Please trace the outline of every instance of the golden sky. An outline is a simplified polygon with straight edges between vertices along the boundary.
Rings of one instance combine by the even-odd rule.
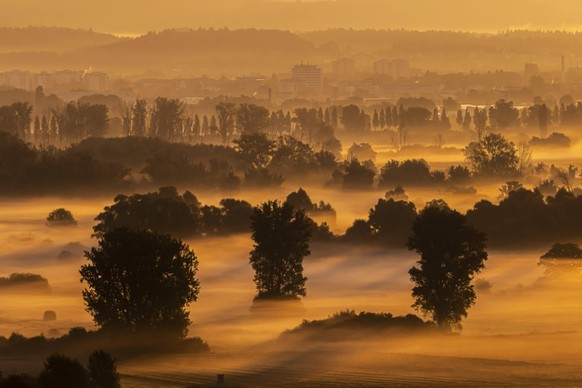
[[[579,17],[582,6],[581,0],[491,0],[480,2],[460,0],[300,0],[77,0],[0,0],[0,26],[61,26],[79,28],[90,28],[99,31],[121,34],[140,34],[148,31],[180,27],[276,28],[298,31],[338,28],[398,28],[428,30],[437,29],[495,32],[501,30],[520,28],[537,29],[557,29],[578,30],[582,25],[582,18]]]

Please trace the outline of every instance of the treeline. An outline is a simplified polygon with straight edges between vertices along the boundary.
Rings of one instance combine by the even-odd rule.
[[[531,151],[527,145],[517,145],[496,133],[486,135],[479,141],[472,142],[465,149],[466,165],[450,166],[446,171],[434,170],[422,159],[399,161],[391,160],[379,169],[374,164],[376,153],[368,143],[354,144],[348,149],[348,160],[339,160],[334,153],[323,149],[318,150],[292,136],[283,136],[273,141],[264,133],[243,134],[233,142],[233,146],[221,146],[210,144],[184,144],[167,142],[160,139],[139,136],[119,138],[91,138],[63,149],[52,147],[33,147],[14,135],[0,131],[0,194],[85,192],[89,190],[108,191],[141,187],[185,184],[198,189],[216,189],[231,191],[243,187],[276,187],[285,182],[316,178],[329,186],[352,190],[368,190],[375,187],[386,188],[420,186],[440,187],[454,193],[475,192],[469,185],[477,178],[485,177],[504,181],[525,176],[547,175],[546,167],[540,164],[535,167],[531,161]],[[552,177],[568,175],[554,167]]]
[[[577,190],[571,192],[565,187],[548,191],[546,197],[542,192],[547,185],[542,184],[530,191],[517,182],[509,182],[501,187],[500,202],[496,204],[486,200],[479,201],[466,214],[468,222],[487,235],[489,244],[494,247],[525,247],[535,245],[544,245],[558,241],[576,240],[582,232],[582,222],[578,216],[582,210],[582,194]],[[205,205],[199,202],[195,195],[188,191],[180,195],[175,187],[162,187],[156,192],[128,196],[120,195],[95,218],[94,234],[98,237],[119,228],[127,227],[137,230],[150,230],[183,238],[221,236],[250,232],[253,205],[243,200],[227,198],[220,201],[219,206]],[[336,212],[330,204],[324,202],[314,203],[305,190],[301,189],[288,195],[285,201],[295,209],[305,211],[313,242],[381,246],[397,249],[404,248],[409,237],[412,225],[418,214],[416,205],[409,201],[405,191],[400,186],[391,190],[370,209],[367,219],[356,219],[343,235],[334,235],[326,222],[319,224],[311,217],[326,216],[336,217]]]
[[[367,109],[354,104],[310,108],[302,107],[292,111],[280,109],[271,111],[265,107],[249,102],[234,103],[220,100],[209,112],[208,107],[187,106],[181,99],[160,97],[150,101],[140,99],[130,102],[124,102],[116,96],[87,96],[75,102],[52,101],[53,96],[45,96],[41,86],[35,93],[34,103],[18,102],[0,107],[0,130],[14,134],[29,142],[42,146],[52,145],[62,147],[88,138],[109,135],[158,137],[166,141],[191,144],[208,143],[228,145],[239,136],[262,133],[272,140],[286,136],[292,136],[315,149],[331,152],[337,156],[341,154],[342,146],[337,136],[339,130],[348,135],[361,136],[372,131],[384,131],[396,150],[405,147],[413,130],[422,136],[436,135],[441,146],[443,134],[452,128],[451,119],[463,130],[474,132],[479,140],[487,133],[519,127],[529,130],[538,130],[542,140],[548,137],[549,128],[571,127],[582,123],[582,104],[575,102],[571,96],[565,96],[553,107],[549,107],[542,99],[527,108],[516,109],[512,101],[500,100],[490,107],[467,107],[464,111],[452,97],[444,100],[440,108],[431,100],[424,97],[401,98],[394,104],[380,104]],[[547,139],[549,145],[565,145],[558,139]],[[448,113],[456,110],[456,117]]]
[[[551,195],[544,197],[539,188],[528,190],[519,185],[510,183],[500,189],[505,196],[497,205],[485,199],[478,202],[466,214],[467,222],[488,236],[488,246],[499,248],[516,248],[544,246],[556,242],[577,241],[582,233],[582,221],[579,216],[582,211],[582,194],[577,195],[566,188],[559,189]],[[418,214],[415,204],[406,200],[389,199],[379,199],[377,203],[369,212],[368,218],[356,220],[339,239],[348,243],[364,245],[374,244],[397,248],[404,247],[409,236],[412,225]]]
[[[205,205],[199,202],[195,195],[188,191],[180,195],[174,186],[160,188],[159,191],[145,194],[123,195],[116,196],[112,205],[105,207],[104,211],[95,218],[94,235],[99,238],[110,232],[120,228],[130,228],[134,230],[151,230],[161,234],[168,234],[182,238],[221,236],[243,233],[248,233],[250,229],[253,206],[246,201],[229,198],[221,199],[219,206]],[[300,210],[312,215],[325,214],[335,214],[335,210],[330,205],[322,201],[318,204],[314,204],[304,190],[301,189],[288,195],[287,201],[295,209]],[[308,222],[314,241],[329,241],[334,237],[326,223],[318,224],[309,217]]]

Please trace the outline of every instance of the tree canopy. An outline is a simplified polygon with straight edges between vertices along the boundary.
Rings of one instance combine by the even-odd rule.
[[[311,234],[311,221],[305,214],[304,210],[297,210],[288,202],[268,201],[254,208],[251,227],[254,244],[253,249],[250,253],[250,262],[255,272],[254,280],[256,284],[259,299],[276,299],[295,298],[306,295],[305,283],[307,278],[303,276],[303,258],[310,254],[309,245]]]
[[[106,232],[98,241],[98,246],[85,253],[89,263],[82,266],[80,272],[82,277],[81,281],[87,284],[87,288],[83,290],[83,297],[87,311],[92,315],[95,323],[103,329],[116,332],[153,335],[158,338],[185,338],[190,321],[186,306],[197,299],[200,285],[196,277],[198,263],[194,252],[178,239],[148,231],[136,231],[124,228]]]
[[[413,234],[408,243],[408,248],[417,252],[420,256],[416,266],[409,270],[410,277],[414,284],[412,295],[415,300],[413,307],[432,318],[438,327],[447,330],[454,328],[461,329],[461,320],[468,315],[467,309],[475,303],[476,295],[472,282],[474,275],[482,270],[487,257],[485,235],[467,224],[466,217],[460,213],[451,209],[443,201],[434,201],[423,209],[413,224]]]

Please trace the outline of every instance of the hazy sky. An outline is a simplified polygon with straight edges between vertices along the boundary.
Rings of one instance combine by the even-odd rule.
[[[443,29],[493,32],[513,28],[578,30],[582,27],[582,21],[579,17],[582,6],[581,0],[492,0],[481,2],[461,0],[287,0],[71,0],[0,0],[0,26],[50,25],[92,29],[106,32],[135,34],[175,27],[216,27],[243,28],[249,27],[287,29],[297,31],[323,29],[335,27],[363,29],[370,28]]]

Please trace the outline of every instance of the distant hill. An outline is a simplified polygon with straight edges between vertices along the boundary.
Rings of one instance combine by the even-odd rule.
[[[191,30],[168,30],[160,32],[154,32],[129,40],[119,42],[93,49],[86,49],[77,53],[80,57],[91,61],[90,65],[101,68],[108,66],[114,57],[116,65],[126,70],[134,69],[163,71],[168,69],[177,70],[192,74],[244,74],[262,72],[266,74],[283,71],[290,71],[291,64],[309,60],[317,54],[316,46],[297,35],[286,31],[245,29],[246,30]]]
[[[87,47],[110,44],[122,40],[113,35],[109,34],[95,32],[91,30],[74,29],[55,27],[32,27],[18,28],[0,27],[0,53],[42,51],[62,52],[67,51],[76,50]]]
[[[41,27],[31,27],[22,29],[0,28],[0,71],[23,69],[31,71],[93,68],[99,71],[113,72],[131,75],[150,73],[174,77],[262,75],[267,76],[278,73],[289,73],[295,63],[309,62],[329,69],[332,61],[344,57],[353,58],[359,71],[371,72],[374,60],[400,58],[408,60],[413,68],[443,73],[467,72],[522,71],[526,63],[537,63],[542,71],[555,72],[560,71],[560,57],[565,54],[566,67],[575,67],[582,55],[582,33],[530,31],[516,30],[495,34],[446,31],[370,30],[339,29],[301,33],[277,30],[239,29],[177,29],[152,32],[133,38],[120,38],[87,30]]]

